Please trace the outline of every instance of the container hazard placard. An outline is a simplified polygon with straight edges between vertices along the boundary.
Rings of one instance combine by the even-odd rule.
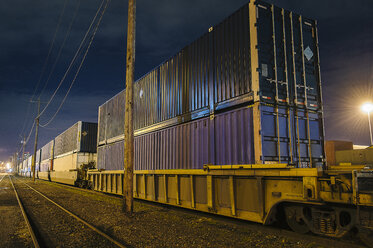
[[[312,59],[313,55],[313,53],[309,46],[307,46],[307,47],[304,51],[304,55],[307,59],[309,61]]]

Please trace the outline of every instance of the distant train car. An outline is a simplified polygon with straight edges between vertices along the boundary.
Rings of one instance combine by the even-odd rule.
[[[52,169],[53,161],[53,152],[54,140],[53,140],[49,142],[40,149],[41,151],[40,165],[38,173],[38,177],[39,179],[50,180],[49,174],[51,167]]]
[[[85,177],[84,173],[85,167],[94,168],[97,160],[96,152],[97,148],[97,123],[92,123],[79,121],[58,136],[42,148],[42,155],[39,176],[39,178],[72,185],[79,184],[84,184]]]
[[[32,176],[31,170],[32,160],[33,156],[27,156],[24,160],[24,161],[20,163],[19,168],[18,174],[25,177],[29,177]]]
[[[41,149],[39,149],[39,151],[38,149],[36,153],[35,166],[35,177],[38,178],[38,174],[40,170],[41,154]]]
[[[355,227],[373,229],[373,193],[371,187],[373,180],[373,170],[364,170],[362,166],[347,168],[325,168],[324,139],[318,42],[316,21],[312,20],[262,1],[256,0],[247,4],[172,57],[137,81],[134,85],[134,126],[135,132],[134,197],[147,200],[268,224],[283,217],[293,230],[304,233],[311,231],[321,235],[341,237]],[[115,194],[123,194],[123,151],[125,95],[125,89],[99,107],[97,169],[87,172],[95,190]]]
[[[25,158],[23,162],[22,163],[21,175],[23,176],[27,176],[28,166],[28,158]]]
[[[25,176],[30,177],[32,177],[31,166],[32,168],[32,163],[33,155],[32,155],[28,157],[27,162],[27,167],[25,172]]]
[[[17,173],[18,175],[22,175],[23,166],[23,162],[21,161],[20,161],[17,168]]]

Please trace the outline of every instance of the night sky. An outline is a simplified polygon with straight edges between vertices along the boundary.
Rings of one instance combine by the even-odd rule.
[[[20,148],[20,136],[29,134],[36,111],[36,103],[28,104],[41,77],[40,83],[33,100],[39,96],[42,102],[48,101],[61,79],[101,3],[101,0],[1,0],[0,5],[0,116],[0,161],[5,160]],[[351,140],[356,144],[369,145],[368,116],[360,111],[360,105],[366,101],[373,101],[373,1],[369,0],[348,1],[344,0],[267,0],[270,2],[318,21],[326,139]],[[127,16],[127,1],[112,0],[109,4],[83,66],[70,93],[56,118],[45,128],[40,128],[39,139],[39,148],[79,120],[97,122],[98,106],[123,89],[125,84],[125,59]],[[188,0],[137,1],[137,29],[135,78],[137,79],[207,31],[209,27],[218,23],[247,2],[247,0]],[[40,124],[45,124],[55,113],[69,87],[77,67],[75,65],[58,92],[55,98],[40,119]],[[49,60],[42,75],[43,67],[60,19],[60,24]],[[33,152],[34,134],[32,134],[26,148],[27,152]],[[49,74],[57,57],[60,57],[48,81]],[[58,51],[67,37],[61,52]]]

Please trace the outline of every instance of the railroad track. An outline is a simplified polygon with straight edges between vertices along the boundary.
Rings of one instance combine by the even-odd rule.
[[[5,176],[4,174],[3,176],[0,180],[0,183],[2,181]]]
[[[34,231],[30,223],[29,218],[28,218],[22,203],[20,199],[17,191],[15,187],[11,178],[11,176],[8,176],[12,186],[18,203],[20,207],[21,212],[26,224],[30,235],[35,248],[39,248],[40,246],[37,239]]]
[[[186,209],[171,206],[167,206],[166,205],[167,209],[172,209],[180,213],[191,213],[197,218],[211,218],[222,223],[227,223],[237,225],[243,228],[247,228],[248,227],[254,231],[263,232],[276,235],[280,234],[290,239],[299,240],[311,240],[326,247],[346,247],[351,248],[358,247],[362,247],[360,241],[356,237],[345,239],[338,240],[333,238],[318,236],[311,234],[299,234],[289,230],[283,229],[282,227],[266,226],[259,224],[246,221],[229,218],[224,216],[214,215],[207,213],[202,212],[198,212]],[[78,188],[73,186],[45,181],[42,181],[43,184],[48,185],[54,185],[63,190],[63,188],[70,190],[86,192],[91,194],[100,195],[104,195],[109,198],[118,199],[119,196],[107,194],[90,190]],[[160,206],[165,207],[165,205],[145,201],[141,200],[135,200],[149,206]],[[49,195],[52,196],[50,192]]]
[[[97,245],[97,247],[119,247],[123,248],[131,246],[123,244],[76,215],[48,197],[28,184],[16,178],[17,183],[14,183],[10,175],[9,178],[19,205],[24,219],[28,228],[34,247],[52,247],[64,244],[62,240],[68,238],[66,235],[60,240],[60,237],[53,239],[50,233],[45,233],[45,230],[55,229],[57,231],[56,236],[62,235],[59,232],[65,227],[61,227],[57,220],[61,220],[65,224],[69,226],[66,229],[70,231],[69,236],[73,238],[78,235],[74,232],[71,232],[73,226],[76,226],[78,230],[82,230],[82,236],[88,238],[88,244],[82,244],[91,247]],[[41,206],[46,209],[49,202],[48,209],[55,209],[50,213],[54,213],[48,221],[38,219],[35,213],[31,214],[35,209],[35,206]],[[60,244],[50,244],[49,241],[55,241],[59,240]],[[78,238],[77,248],[82,240]],[[56,224],[58,228],[54,228],[50,225]],[[46,217],[49,215],[44,213],[41,217]],[[43,200],[36,200],[35,195]],[[66,216],[61,216],[62,212]],[[56,207],[60,210],[55,211]],[[93,240],[89,238],[93,236]],[[65,217],[68,215],[69,219]],[[29,194],[32,192],[32,196]]]

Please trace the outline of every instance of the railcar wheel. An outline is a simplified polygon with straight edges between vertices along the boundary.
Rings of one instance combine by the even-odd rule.
[[[285,206],[284,211],[285,209],[285,215],[286,221],[289,227],[295,232],[303,234],[310,232],[310,229],[307,224],[303,218],[302,211],[302,207],[294,206]]]

